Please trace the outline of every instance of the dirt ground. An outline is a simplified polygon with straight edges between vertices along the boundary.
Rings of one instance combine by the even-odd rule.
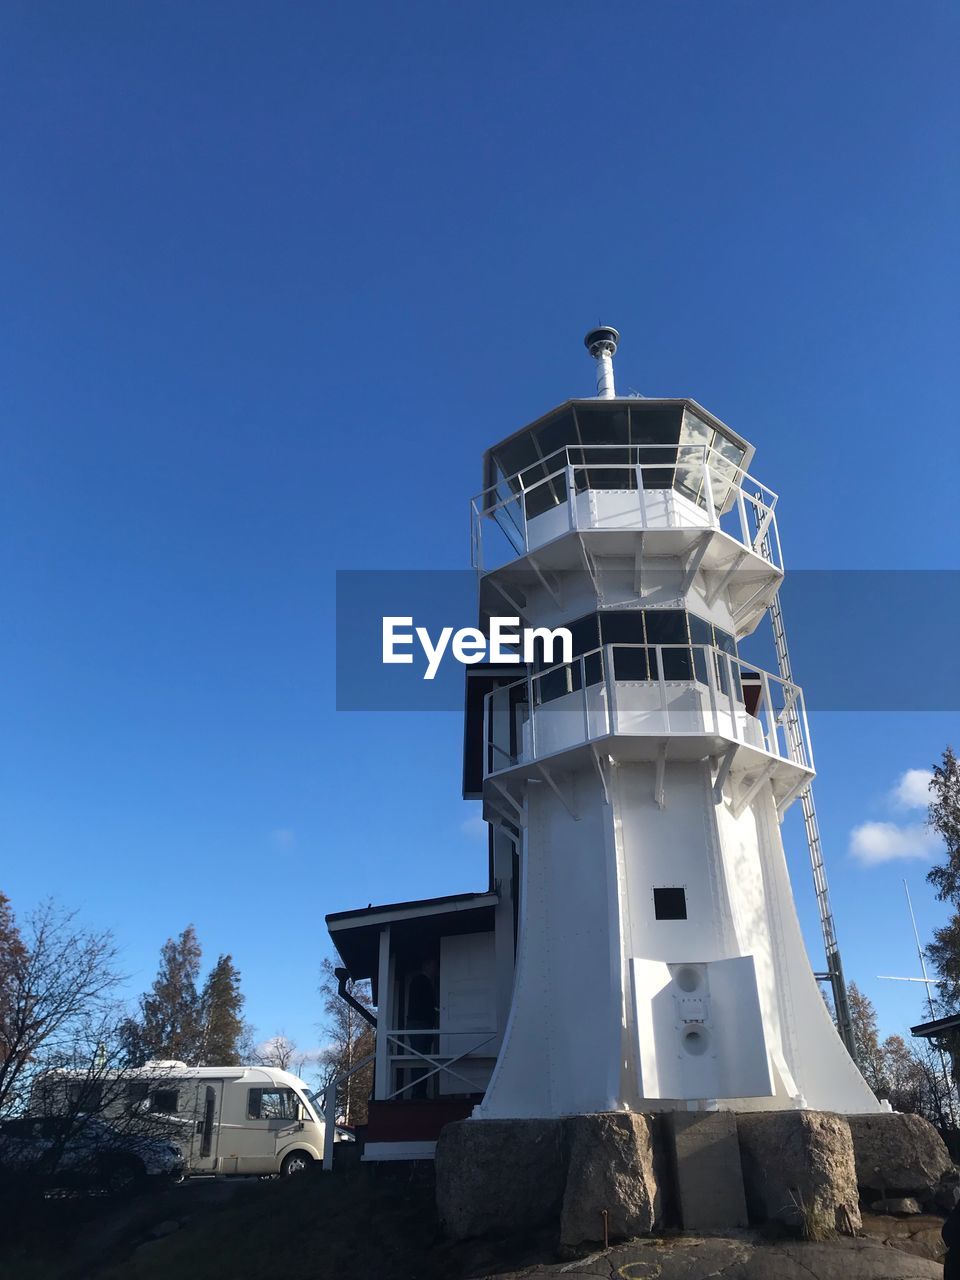
[[[124,1203],[105,1203],[92,1198],[41,1202],[0,1219],[0,1280],[269,1280],[288,1275],[301,1280],[527,1280],[540,1276],[568,1280],[695,1280],[721,1276],[737,1280],[941,1280],[939,1218],[866,1218],[864,1238],[814,1244],[747,1231],[706,1238],[679,1234],[627,1243],[580,1258],[560,1257],[549,1233],[533,1233],[525,1238],[454,1245],[443,1240],[435,1214],[431,1179],[413,1166],[362,1167],[332,1176],[317,1174],[289,1181],[199,1180]]]

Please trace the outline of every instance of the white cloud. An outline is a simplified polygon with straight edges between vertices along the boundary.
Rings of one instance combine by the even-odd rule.
[[[890,793],[890,798],[898,808],[928,808],[932,798],[929,787],[933,775],[930,770],[916,769],[908,769],[903,773]]]
[[[892,822],[868,821],[857,826],[851,831],[849,849],[851,854],[862,866],[874,866],[901,858],[930,860],[939,843],[937,834],[922,824],[899,825]]]

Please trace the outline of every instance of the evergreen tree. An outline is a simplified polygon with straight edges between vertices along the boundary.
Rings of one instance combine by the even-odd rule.
[[[172,1059],[195,1065],[200,1047],[202,1027],[200,998],[197,989],[200,968],[201,948],[193,924],[187,926],[177,939],[168,939],[162,948],[160,968],[151,990],[142,998],[142,1017],[141,1042],[143,1055],[149,1059]]]
[[[240,973],[233,964],[231,955],[221,955],[207,977],[200,998],[201,1037],[197,1061],[199,1065],[236,1065],[239,1061],[239,1045],[244,1029],[242,1014],[244,998],[240,990]]]
[[[865,1080],[874,1093],[879,1096],[883,1095],[886,1086],[884,1058],[880,1042],[876,1010],[869,998],[861,992],[855,982],[849,982],[848,987],[848,1001],[857,1052],[857,1061]]]
[[[927,948],[927,954],[939,974],[938,987],[945,1011],[952,1011],[960,1005],[960,765],[951,747],[946,747],[941,763],[934,766],[930,789],[932,797],[928,812],[928,824],[942,837],[945,847],[945,861],[931,868],[926,877],[935,888],[939,899],[951,904],[954,910],[947,923],[934,931],[934,940]]]

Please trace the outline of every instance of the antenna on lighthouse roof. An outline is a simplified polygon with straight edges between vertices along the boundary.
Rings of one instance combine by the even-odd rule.
[[[597,362],[597,398],[615,398],[616,394],[614,382],[613,365],[613,357],[616,352],[620,337],[618,331],[611,327],[601,325],[587,333],[583,343]]]

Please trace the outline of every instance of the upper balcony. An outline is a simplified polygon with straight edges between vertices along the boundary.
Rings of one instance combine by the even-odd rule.
[[[781,813],[813,777],[814,763],[801,689],[712,645],[662,645],[610,644],[495,689],[484,697],[484,780],[514,791],[553,766],[562,771],[581,759],[612,752],[622,761],[657,761],[661,777],[665,760],[721,760],[718,790],[729,774],[734,780],[735,807],[744,805],[767,779]]]
[[[705,531],[719,531],[729,543],[717,553],[725,562],[760,559],[769,574],[782,575],[782,558],[775,514],[777,495],[734,462],[723,449],[707,444],[564,445],[534,465],[502,478],[471,501],[472,565],[482,574],[542,551],[569,532],[646,533],[659,536],[659,553],[681,555],[699,543]]]

